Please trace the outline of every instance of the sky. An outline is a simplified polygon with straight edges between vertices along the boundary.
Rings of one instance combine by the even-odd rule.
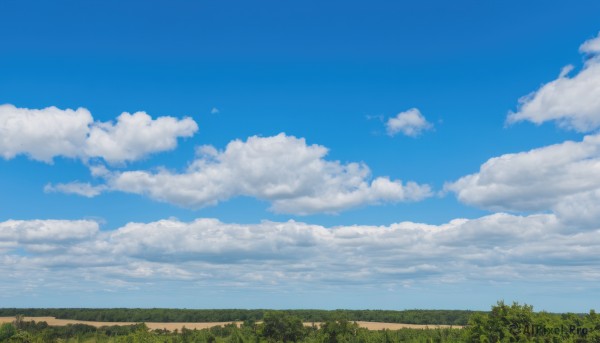
[[[501,300],[532,304],[536,310],[584,312],[600,308],[600,39],[600,3],[593,1],[375,1],[54,1],[7,0],[0,5],[0,307],[78,307],[448,309],[484,310]]]

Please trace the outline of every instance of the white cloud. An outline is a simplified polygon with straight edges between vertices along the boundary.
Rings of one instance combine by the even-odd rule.
[[[191,137],[198,129],[197,124],[190,118],[178,119],[171,117],[160,117],[154,120],[144,112],[124,113],[117,118],[116,124],[109,122],[95,122],[89,111],[83,108],[62,110],[55,107],[50,107],[43,109],[28,109],[6,104],[0,106],[0,155],[7,160],[23,153],[33,159],[50,163],[56,157],[61,156],[86,160],[90,158],[101,158],[110,163],[118,163],[137,160],[149,154],[174,149],[177,144],[177,137]]]
[[[600,141],[600,135],[585,136],[581,142],[566,142],[515,154],[508,154],[490,159],[482,165],[478,173],[465,176],[454,182],[446,185],[446,189],[455,192],[459,200],[468,204],[493,210],[532,211],[555,211],[561,219],[581,225],[585,222],[594,225],[600,218]]]
[[[42,243],[50,243],[78,241],[94,237],[98,230],[98,225],[95,221],[79,220],[75,221],[63,220],[32,220],[28,221],[18,220],[8,220],[10,221],[0,222],[0,242],[9,242],[21,244]]]
[[[399,113],[396,117],[389,118],[386,124],[387,133],[392,136],[398,133],[401,133],[407,136],[414,137],[419,136],[424,131],[432,128],[434,126],[426,120],[426,119],[417,108],[412,108],[404,112]]]
[[[573,232],[551,214],[520,216],[499,213],[472,220],[457,219],[441,225],[404,222],[383,226],[347,226],[327,227],[292,221],[251,224],[224,223],[215,219],[200,219],[190,222],[164,220],[148,223],[131,223],[112,231],[98,231],[97,224],[86,221],[10,221],[0,223],[0,258],[1,288],[23,293],[23,285],[39,289],[51,287],[97,290],[108,284],[151,287],[162,281],[185,281],[192,285],[204,285],[209,288],[221,287],[272,288],[289,291],[295,288],[325,289],[330,285],[379,287],[383,284],[390,285],[472,282],[505,282],[600,281],[599,261],[600,231]]]
[[[74,194],[87,197],[89,198],[94,197],[102,193],[106,188],[105,186],[94,186],[89,183],[71,182],[72,183],[60,184],[53,185],[48,183],[44,188],[44,192],[49,193],[57,192],[70,194]]]
[[[575,230],[596,228],[596,224],[600,219],[600,134],[587,135],[579,142],[568,141],[524,152],[504,155],[490,159],[481,166],[479,172],[465,176],[454,182],[446,184],[445,189],[455,192],[459,200],[467,204],[496,211],[533,212],[553,212],[561,222]],[[581,52],[589,55],[582,70],[572,78],[568,76],[574,66],[565,66],[557,79],[544,85],[537,91],[521,99],[519,110],[509,115],[507,121],[511,123],[526,120],[539,124],[554,120],[559,126],[583,132],[592,131],[600,127],[600,32],[597,37],[584,42],[580,47]]]
[[[151,153],[172,150],[177,146],[177,137],[191,137],[198,129],[197,124],[190,118],[179,119],[171,117],[161,117],[154,119],[144,112],[137,112],[133,114],[123,113],[117,119],[116,124],[108,123],[98,123],[91,128],[85,149],[85,155],[92,157],[100,157],[110,163],[137,160]]]
[[[10,159],[20,154],[27,154],[33,159],[47,162],[51,162],[54,157],[63,156],[72,158],[81,156],[81,149],[85,144],[89,127],[93,122],[93,118],[88,110],[81,108],[74,110],[69,109],[61,110],[55,107],[50,107],[39,110],[35,109],[17,108],[12,105],[0,105],[0,155],[6,159]]]
[[[199,156],[183,174],[162,170],[154,173],[146,171],[130,171],[114,173],[106,178],[109,189],[146,195],[152,198],[186,207],[197,208],[213,205],[236,196],[248,196],[271,202],[273,211],[286,213],[307,214],[321,212],[335,213],[353,207],[377,203],[421,200],[431,195],[429,186],[409,182],[405,184],[398,180],[391,180],[385,177],[378,177],[372,180],[369,168],[361,163],[342,164],[338,161],[329,161],[324,159],[328,151],[325,147],[317,145],[307,145],[304,139],[281,134],[271,137],[251,137],[245,142],[239,140],[231,141],[223,152],[211,146],[205,146],[198,149]]]
[[[527,120],[539,125],[548,121],[556,121],[559,126],[581,132],[587,132],[592,131],[600,127],[600,32],[597,37],[584,42],[579,50],[590,55],[582,70],[573,77],[567,75],[574,67],[570,66],[564,67],[558,78],[544,85],[538,90],[520,99],[517,112],[508,114],[507,123],[513,123]]]
[[[596,54],[600,53],[600,32],[599,32],[597,37],[596,37],[585,42],[580,46],[580,52],[585,53],[592,54]]]

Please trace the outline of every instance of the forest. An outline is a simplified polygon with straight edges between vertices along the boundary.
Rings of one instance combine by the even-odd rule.
[[[270,343],[283,342],[328,343],[354,342],[358,343],[381,342],[507,342],[600,342],[600,316],[592,310],[586,314],[534,312],[532,306],[515,303],[508,305],[500,301],[487,312],[473,312],[467,320],[467,325],[463,328],[408,329],[394,330],[368,330],[360,327],[351,319],[331,316],[322,322],[308,325],[301,317],[288,311],[264,311],[260,321],[246,319],[240,327],[233,324],[198,330],[181,329],[172,332],[164,330],[151,330],[143,323],[125,326],[107,326],[98,328],[82,324],[72,324],[64,326],[49,326],[44,322],[25,321],[21,315],[16,316],[14,323],[5,323],[0,326],[0,342],[39,343],[69,342],[130,343],[155,342],[183,343],[194,342],[221,343]],[[344,312],[338,311],[336,315]]]

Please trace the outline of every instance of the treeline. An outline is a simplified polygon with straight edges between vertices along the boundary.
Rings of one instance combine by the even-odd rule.
[[[21,343],[41,342],[46,343],[70,342],[75,343],[121,343],[189,343],[194,342],[205,343],[276,343],[280,342],[325,343],[359,342],[363,343],[388,342],[432,342],[449,343],[462,342],[462,333],[460,329],[412,329],[372,331],[359,327],[356,323],[342,319],[326,321],[319,326],[305,326],[300,318],[283,312],[266,312],[261,323],[248,320],[239,327],[234,324],[213,327],[208,329],[194,330],[183,329],[172,332],[164,330],[149,330],[144,324],[116,327],[112,326],[97,328],[87,325],[77,324],[62,326],[49,326],[44,322],[29,322],[18,319],[12,324],[7,323],[0,326],[0,342]]]
[[[116,308],[112,309],[62,309],[58,308],[46,309],[31,308],[27,309],[17,308],[5,308],[0,310],[0,316],[14,316],[18,315],[31,316],[50,316],[62,319],[67,319],[91,321],[132,322],[210,322],[243,321],[249,320],[260,321],[268,310],[256,309],[252,310],[240,309],[199,310],[193,309],[163,309],[159,308],[147,309]],[[283,310],[282,313],[298,317],[305,322],[321,322],[337,318],[342,318],[352,321],[384,322],[391,323],[419,324],[466,325],[470,316],[476,312],[460,310],[405,310],[401,311],[381,310]]]

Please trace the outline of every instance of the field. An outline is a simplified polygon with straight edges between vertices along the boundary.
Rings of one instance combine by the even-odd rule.
[[[184,327],[188,329],[202,329],[234,323],[239,326],[242,322],[196,322],[192,323],[172,322],[167,323],[161,322],[145,322],[146,326],[151,330],[158,329],[165,329],[171,331],[180,330]],[[58,319],[54,317],[23,317],[25,321],[45,322],[51,326],[65,326],[69,324],[83,324],[97,327],[118,325],[121,326],[137,324],[134,322],[110,322],[88,321],[65,319]],[[462,328],[462,326],[438,325],[428,325],[374,322],[357,321],[356,323],[361,327],[371,330],[381,330],[386,329],[393,330],[397,330],[405,328],[418,329],[453,328]],[[0,317],[0,323],[9,323],[14,321],[16,317]],[[304,326],[310,326],[314,323],[305,322]],[[319,326],[319,323],[314,324]]]

